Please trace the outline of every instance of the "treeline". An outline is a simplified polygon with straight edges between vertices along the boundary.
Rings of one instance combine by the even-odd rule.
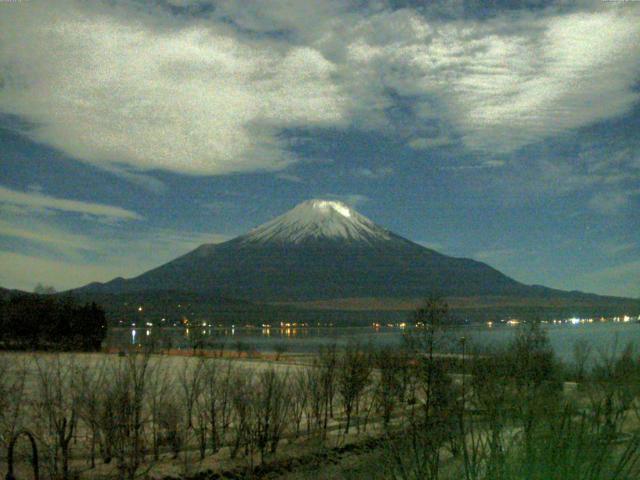
[[[79,350],[86,351],[99,350],[107,331],[105,312],[95,303],[79,304],[70,297],[59,298],[50,295],[28,294],[15,294],[7,298],[0,298],[0,348],[5,349],[28,350]]]

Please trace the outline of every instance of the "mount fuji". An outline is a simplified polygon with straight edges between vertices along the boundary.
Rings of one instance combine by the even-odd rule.
[[[489,295],[530,296],[560,291],[522,284],[486,264],[471,259],[450,257],[412,242],[378,225],[345,204],[330,200],[315,199],[304,202],[282,215],[234,239],[218,244],[204,244],[183,256],[131,279],[118,278],[106,283],[92,283],[76,291],[84,293],[128,293],[148,291],[176,291],[215,295],[261,302],[292,302],[355,298],[418,298],[430,295],[465,297]]]

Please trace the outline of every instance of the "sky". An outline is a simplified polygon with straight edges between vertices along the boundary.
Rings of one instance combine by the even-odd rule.
[[[453,0],[444,2],[337,0],[253,0],[55,1],[21,0],[0,3],[0,286],[30,290],[39,282],[61,290],[120,276],[132,277],[206,243],[220,242],[241,234],[312,197],[341,200],[382,226],[443,254],[478,259],[527,284],[640,298],[640,1],[524,2]]]

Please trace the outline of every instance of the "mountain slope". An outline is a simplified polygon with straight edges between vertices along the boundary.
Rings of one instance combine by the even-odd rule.
[[[361,297],[420,297],[432,294],[447,296],[498,295],[525,295],[533,290],[483,263],[468,259],[449,257],[411,242],[381,227],[340,202],[321,200],[312,200],[303,203],[281,216],[256,228],[247,234],[220,244],[206,244],[185,255],[130,280],[119,278],[105,284],[91,284],[81,290],[108,293],[118,293],[151,290],[174,290],[212,293],[237,298],[266,301],[282,301]]]

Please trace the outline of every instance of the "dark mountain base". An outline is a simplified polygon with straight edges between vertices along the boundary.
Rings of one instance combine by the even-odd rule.
[[[305,323],[311,326],[318,325],[349,326],[394,323],[410,321],[412,313],[423,299],[418,298],[408,299],[386,298],[382,299],[358,298],[272,304],[255,303],[201,294],[170,291],[166,292],[142,292],[126,294],[82,294],[77,297],[81,302],[94,301],[104,308],[110,324],[124,326],[134,324],[142,326],[149,322],[154,325],[197,324],[202,322],[227,325],[233,324],[259,326],[266,324],[276,326],[282,323]],[[630,315],[636,317],[640,314],[640,301],[603,297],[574,298],[560,297],[452,297],[446,299],[450,307],[452,323],[497,321],[515,318],[523,320],[539,319],[544,320],[563,319],[573,317],[594,318]]]

